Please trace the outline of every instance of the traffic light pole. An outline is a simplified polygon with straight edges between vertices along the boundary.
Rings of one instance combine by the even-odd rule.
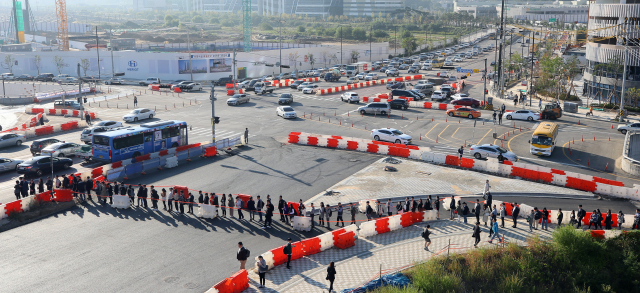
[[[212,140],[213,146],[216,146],[215,131],[215,83],[216,82],[212,81],[210,97],[211,105],[211,116],[212,136]]]
[[[483,99],[484,104],[486,104],[486,94],[487,90],[486,89],[486,80],[488,75],[487,74],[487,58],[485,58],[484,61],[485,66],[484,77],[483,76],[484,82]]]

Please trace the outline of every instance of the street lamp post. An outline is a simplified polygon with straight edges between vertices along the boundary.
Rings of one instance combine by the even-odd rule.
[[[212,138],[212,142],[214,147],[216,146],[215,131],[215,119],[216,121],[215,112],[215,83],[216,82],[212,81],[210,97],[211,105],[211,114]]]

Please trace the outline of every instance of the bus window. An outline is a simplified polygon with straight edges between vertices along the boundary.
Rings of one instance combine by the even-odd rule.
[[[147,133],[146,133],[144,137],[144,141],[145,143],[147,142],[151,142],[153,139],[153,133],[151,132]]]
[[[552,138],[543,136],[533,136],[532,139],[531,143],[534,144],[549,146],[553,145],[552,144]]]
[[[187,128],[185,127],[180,129],[180,145],[187,145]]]
[[[162,138],[165,139],[167,138],[179,136],[179,129],[176,127],[172,128],[170,128],[162,129]]]
[[[113,140],[113,148],[117,150],[143,144],[143,135],[141,134],[131,136],[118,138]]]
[[[98,136],[94,136],[93,141],[94,139],[93,144],[107,146],[109,146],[109,139],[108,137]]]

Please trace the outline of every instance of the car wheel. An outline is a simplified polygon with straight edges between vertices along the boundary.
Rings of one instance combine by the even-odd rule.
[[[482,157],[480,153],[475,153],[474,156],[476,159],[481,159]]]
[[[386,111],[381,111],[381,115],[386,115]]]
[[[529,121],[533,121],[533,117],[530,116],[526,119]]]
[[[378,135],[375,135],[374,138],[375,141],[379,141],[380,140]]]
[[[363,110],[361,110],[360,113],[362,115],[366,114],[367,113]]]
[[[64,157],[66,156],[62,153],[61,153],[57,156],[60,157]]]
[[[43,174],[42,170],[38,170],[37,172],[36,170],[36,175],[39,177],[41,177]]]
[[[148,119],[152,119],[153,117],[152,113],[151,115],[149,115]]]
[[[19,140],[17,141],[16,142],[16,146],[19,146],[23,143],[21,142],[23,141]]]
[[[397,144],[401,144],[401,141],[399,140],[395,140],[395,142],[393,143]]]
[[[473,119],[473,115],[469,114],[468,117],[469,119]]]
[[[70,164],[69,163],[65,163],[63,166],[63,169],[69,169],[70,168]]]
[[[449,112],[448,115],[451,117],[453,117],[454,113],[453,115],[453,112]]]
[[[507,115],[506,119],[507,117],[507,120],[512,120],[512,116],[511,115]]]
[[[137,122],[138,120],[138,118],[136,117],[134,117],[134,122]]]
[[[620,131],[622,134],[626,134],[627,132],[627,130],[623,129]]]

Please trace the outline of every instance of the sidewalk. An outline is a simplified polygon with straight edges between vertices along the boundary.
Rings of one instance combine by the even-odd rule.
[[[335,261],[337,274],[334,289],[338,292],[343,289],[357,287],[370,280],[381,271],[387,271],[428,260],[441,250],[451,243],[450,253],[462,253],[473,248],[474,238],[471,237],[474,218],[468,218],[468,225],[462,222],[446,220],[419,223],[399,230],[356,240],[355,246],[344,250],[333,248],[317,254],[299,259],[291,262],[291,270],[286,269],[285,265],[278,266],[266,273],[266,288],[258,288],[259,278],[252,262],[247,264],[249,270],[250,288],[243,292],[327,292],[329,283],[325,280],[327,267],[331,261]],[[504,233],[506,243],[524,244],[527,238],[534,235],[538,235],[543,239],[549,239],[555,225],[550,225],[549,231],[535,230],[531,233],[524,221],[519,221],[518,228],[511,228],[512,224],[510,219],[505,221],[506,229],[500,229],[500,234]],[[431,225],[431,240],[430,251],[424,250],[424,239],[420,236],[422,231],[427,224]],[[481,223],[481,227],[483,231],[479,247],[498,247],[498,241],[494,240],[493,244],[488,243],[488,228]],[[448,251],[444,250],[439,255],[446,255]],[[447,211],[440,216],[449,216]]]

